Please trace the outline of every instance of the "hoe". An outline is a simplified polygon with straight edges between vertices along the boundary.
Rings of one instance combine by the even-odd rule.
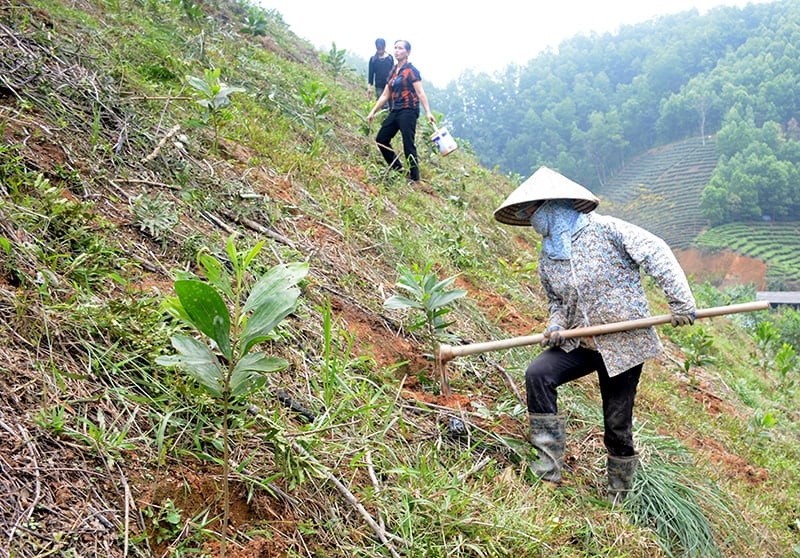
[[[444,344],[439,345],[436,356],[436,360],[441,376],[441,390],[444,395],[450,395],[450,389],[446,371],[447,363],[455,357],[482,353],[541,343],[545,339],[543,334],[515,337],[502,340],[482,342],[455,346]],[[599,335],[649,327],[669,323],[672,317],[668,314],[644,318],[564,330],[559,332],[563,338],[570,338]],[[751,302],[696,310],[696,318],[706,318],[729,314],[757,311],[768,309],[770,304],[768,301]]]

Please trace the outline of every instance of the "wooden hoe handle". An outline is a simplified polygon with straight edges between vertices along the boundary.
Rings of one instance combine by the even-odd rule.
[[[487,352],[540,343],[545,339],[543,334],[515,337],[502,340],[484,342],[455,346],[440,344],[437,351],[437,359],[444,364],[456,357]],[[650,317],[620,322],[563,330],[558,331],[562,338],[586,337],[649,327],[671,322],[671,314],[666,314]],[[696,310],[696,318],[705,318],[729,314],[755,311],[768,309],[770,304],[767,300]]]

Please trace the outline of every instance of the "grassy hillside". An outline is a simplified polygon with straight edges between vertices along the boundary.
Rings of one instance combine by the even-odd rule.
[[[763,260],[767,265],[768,290],[797,290],[800,286],[800,223],[749,222],[747,223],[733,223],[713,228],[703,233],[695,240],[694,245],[701,248],[712,250],[732,250],[747,256]]]
[[[607,211],[644,227],[663,238],[675,249],[685,248],[708,226],[699,209],[700,197],[717,163],[717,156],[713,139],[691,138],[683,141],[650,150],[634,159],[608,181],[601,194],[606,201],[610,202]]]
[[[793,290],[800,282],[800,238],[797,223],[781,223],[761,222],[733,223],[709,229],[707,220],[703,218],[699,206],[701,195],[716,165],[717,157],[713,139],[690,138],[686,140],[651,150],[635,158],[619,173],[611,178],[601,192],[606,212],[633,222],[661,236],[675,249],[695,247],[713,252],[730,250],[745,256],[763,260],[768,267],[767,279],[771,290]]]
[[[89,1],[14,0],[0,8],[0,333],[0,549],[13,557],[86,556],[477,556],[797,556],[800,498],[796,368],[775,369],[773,347],[752,337],[764,316],[721,318],[681,330],[664,329],[665,356],[647,364],[637,408],[636,439],[643,460],[635,494],[623,510],[606,505],[599,391],[590,378],[563,389],[559,405],[569,415],[566,483],[556,490],[527,476],[526,416],[517,396],[526,364],[540,349],[528,347],[458,359],[447,365],[452,394],[444,395],[425,335],[411,328],[415,314],[384,308],[384,299],[397,292],[398,269],[429,270],[467,292],[447,315],[452,344],[540,332],[547,312],[536,274],[534,234],[493,223],[490,213],[517,184],[479,166],[467,146],[442,159],[420,130],[423,184],[414,188],[384,169],[363,117],[370,108],[361,84],[328,53],[322,56],[294,36],[278,15],[235,2]],[[278,264],[308,264],[296,308],[256,345],[267,355],[286,360],[287,368],[266,373],[246,397],[227,407],[193,377],[155,362],[172,353],[171,336],[193,333],[167,312],[177,280],[214,286],[252,257],[240,280],[245,290]],[[697,287],[698,300],[706,306],[732,302],[726,295]],[[244,295],[221,298],[240,317]],[[653,291],[653,313],[665,312],[665,301]]]

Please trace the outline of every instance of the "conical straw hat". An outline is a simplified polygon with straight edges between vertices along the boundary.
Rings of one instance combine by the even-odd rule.
[[[494,217],[497,221],[507,224],[521,226],[530,226],[530,219],[517,216],[517,212],[533,202],[554,199],[570,199],[575,200],[575,209],[585,213],[593,211],[599,204],[600,200],[584,187],[558,173],[546,167],[541,167],[510,194],[499,208],[495,210]]]

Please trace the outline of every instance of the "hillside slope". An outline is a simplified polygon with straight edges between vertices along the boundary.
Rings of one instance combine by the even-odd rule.
[[[600,193],[604,203],[604,212],[633,222],[664,238],[678,254],[688,273],[695,274],[699,280],[725,285],[754,283],[759,290],[792,290],[800,280],[800,261],[797,230],[798,223],[739,222],[711,228],[699,209],[702,194],[718,162],[713,136],[704,141],[700,138],[691,138],[647,151],[630,161],[621,171],[610,178]],[[752,274],[727,268],[734,254],[738,256],[737,261],[750,258]],[[697,257],[688,251],[700,249],[702,261],[696,266]],[[766,273],[757,271],[766,265]]]
[[[411,328],[413,313],[386,310],[382,302],[397,290],[398,268],[429,269],[468,292],[448,316],[454,344],[540,332],[547,313],[535,271],[535,238],[529,229],[510,230],[491,221],[492,211],[516,185],[481,167],[466,147],[442,159],[420,130],[423,184],[414,188],[384,168],[363,118],[370,106],[357,79],[295,37],[277,14],[242,3],[15,0],[0,8],[0,338],[0,556],[221,556],[331,556],[545,556],[552,557],[693,555],[673,510],[666,516],[609,508],[602,498],[605,482],[599,395],[590,377],[563,390],[560,403],[570,418],[566,481],[558,491],[527,477],[526,413],[516,394],[535,346],[460,359],[447,367],[453,394],[445,397],[425,337]],[[766,356],[748,333],[757,323],[718,318],[683,333],[665,328],[665,354],[648,365],[638,404],[636,433],[645,479],[667,478],[709,556],[791,556],[798,542],[797,395],[764,361]],[[218,401],[188,376],[155,362],[172,351],[170,336],[187,330],[164,311],[176,278],[203,271],[198,262],[218,258],[217,277],[237,267],[225,241],[235,233],[234,253],[263,243],[242,281],[249,284],[278,263],[308,263],[300,304],[260,347],[290,365],[272,374],[225,420]],[[223,462],[234,467],[226,499]],[[653,312],[664,312],[665,302],[653,292]],[[731,302],[719,293],[700,302]],[[231,522],[222,537],[226,508]]]
[[[675,249],[687,248],[696,237],[708,226],[708,222],[702,215],[699,207],[701,195],[717,164],[717,156],[713,138],[691,138],[650,150],[634,158],[618,173],[611,177],[600,193],[609,203],[608,212],[644,227],[665,239],[669,245]]]

